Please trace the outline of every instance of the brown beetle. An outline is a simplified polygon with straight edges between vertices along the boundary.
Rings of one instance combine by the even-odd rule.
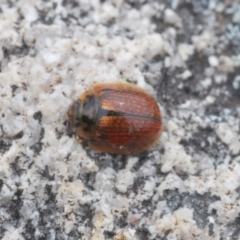
[[[75,103],[70,108],[68,112],[70,126],[77,135],[78,139],[89,146],[93,150],[115,154],[134,154],[142,152],[150,148],[158,139],[163,129],[161,113],[157,103],[153,97],[140,88],[132,84],[124,83],[105,83],[101,84],[95,84],[93,88],[83,93]]]

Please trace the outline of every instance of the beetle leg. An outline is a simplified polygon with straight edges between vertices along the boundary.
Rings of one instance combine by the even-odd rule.
[[[77,141],[80,141],[78,142],[83,143],[84,141],[84,139],[79,136],[76,136]]]

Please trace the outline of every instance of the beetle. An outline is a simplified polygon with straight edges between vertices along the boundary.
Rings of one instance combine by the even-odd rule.
[[[100,83],[93,85],[92,88],[84,92],[70,107],[68,111],[68,116],[71,129],[76,134],[79,141],[85,144],[90,148],[97,151],[115,154],[136,154],[147,150],[158,140],[163,130],[162,117],[159,107],[155,99],[143,89],[133,84],[127,83]]]

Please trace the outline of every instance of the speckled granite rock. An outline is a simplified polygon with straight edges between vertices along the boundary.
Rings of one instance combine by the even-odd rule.
[[[154,239],[188,240],[240,239],[240,38],[240,0],[225,1],[181,0],[166,1],[124,0],[35,1],[31,0],[10,1],[1,0],[0,5],[0,238],[6,240],[39,239],[78,239],[89,240],[116,239],[141,240]],[[126,79],[146,89],[156,97],[164,113],[164,132],[158,144],[148,152],[135,156],[117,156],[94,152],[81,146],[67,131],[66,111],[73,100],[95,82],[118,82]]]

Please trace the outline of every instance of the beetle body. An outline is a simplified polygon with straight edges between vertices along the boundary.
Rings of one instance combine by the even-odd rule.
[[[95,84],[93,88],[83,93],[75,103],[70,108],[68,113],[70,124],[76,134],[80,140],[94,150],[115,154],[134,154],[142,152],[150,148],[158,139],[162,131],[162,119],[160,110],[157,103],[153,97],[140,88],[132,84],[124,83],[108,83],[104,84]]]

